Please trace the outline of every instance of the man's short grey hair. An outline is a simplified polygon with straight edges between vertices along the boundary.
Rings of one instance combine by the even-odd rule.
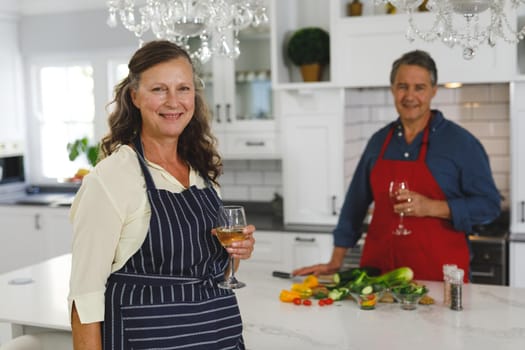
[[[403,65],[416,65],[421,67],[425,69],[430,73],[432,86],[436,86],[438,76],[435,62],[431,56],[425,51],[419,50],[414,50],[404,54],[399,58],[393,62],[391,71],[390,76],[390,82],[392,86],[400,66]]]

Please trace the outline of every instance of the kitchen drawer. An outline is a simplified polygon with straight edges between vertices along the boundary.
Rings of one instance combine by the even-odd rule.
[[[507,285],[507,272],[504,265],[488,263],[483,264],[483,263],[478,264],[472,263],[471,266],[471,273],[472,283],[486,284],[497,285]]]
[[[225,140],[226,144],[225,154],[225,158],[232,159],[238,158],[241,159],[259,159],[263,158],[271,159],[280,158],[280,147],[279,134],[276,132],[244,132],[240,133],[227,133]]]
[[[279,111],[282,116],[291,115],[318,114],[321,113],[320,118],[323,114],[332,113],[341,113],[344,108],[344,100],[343,89],[316,89],[305,87],[304,89],[284,90],[280,90],[277,95],[278,101],[276,105],[280,109]]]
[[[243,264],[248,263],[248,264],[252,263],[275,264],[280,267],[283,255],[284,254],[282,241],[283,233],[279,232],[265,231],[258,230],[253,234],[256,241],[253,253],[251,258],[243,262]]]

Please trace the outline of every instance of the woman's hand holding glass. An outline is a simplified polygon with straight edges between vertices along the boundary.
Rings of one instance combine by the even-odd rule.
[[[218,212],[217,225],[215,233],[221,243],[227,250],[230,255],[230,276],[224,281],[219,284],[219,287],[228,289],[243,288],[246,284],[237,280],[235,276],[235,272],[237,265],[234,258],[242,259],[246,259],[250,257],[253,250],[254,241],[253,234],[255,227],[252,225],[247,225],[243,206],[221,206]]]

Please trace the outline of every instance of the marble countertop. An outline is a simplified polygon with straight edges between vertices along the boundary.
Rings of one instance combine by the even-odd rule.
[[[436,300],[436,305],[420,306],[414,311],[401,310],[398,304],[379,304],[375,310],[360,310],[353,301],[347,300],[323,307],[315,304],[309,307],[280,302],[278,296],[281,289],[288,289],[293,281],[272,277],[270,268],[245,266],[244,271],[242,264],[237,277],[247,283],[247,287],[236,291],[240,306],[245,329],[245,338],[247,349],[256,350],[279,349],[323,350],[342,349],[349,350],[391,349],[460,350],[525,349],[525,289],[496,286],[469,284],[463,287],[463,311],[454,311],[442,305],[442,282],[427,282],[432,297]],[[27,325],[60,330],[69,330],[66,299],[68,287],[70,256],[64,255],[33,266],[8,273],[0,276],[0,295],[2,302],[0,309],[0,320],[20,325]],[[12,280],[23,283],[32,280],[25,284],[9,284]]]

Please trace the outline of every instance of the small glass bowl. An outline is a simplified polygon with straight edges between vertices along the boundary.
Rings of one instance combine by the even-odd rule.
[[[357,303],[362,310],[371,310],[375,309],[376,306],[379,301],[382,297],[384,292],[384,290],[376,290],[371,293],[367,294],[363,294],[355,292],[350,291],[350,294],[352,297]]]
[[[416,309],[419,302],[428,292],[428,291],[425,287],[425,291],[422,293],[415,294],[407,293],[402,293],[394,289],[390,291],[396,300],[400,303],[401,309],[406,310],[414,310]]]

